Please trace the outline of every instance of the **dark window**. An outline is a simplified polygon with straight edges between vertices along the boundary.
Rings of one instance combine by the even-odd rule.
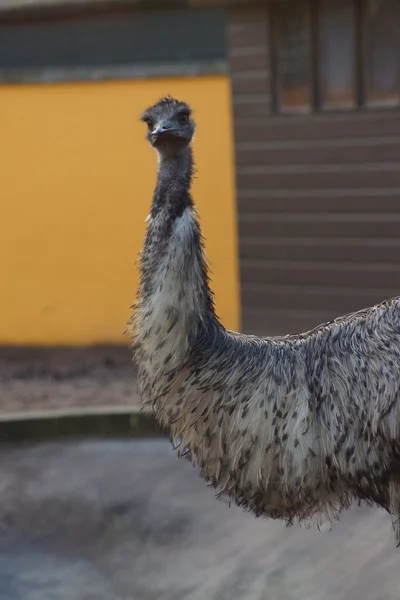
[[[320,67],[321,89],[321,104],[328,108],[351,107],[355,102],[355,55],[355,17],[353,5],[347,1],[327,0],[321,4],[320,16]]]
[[[365,17],[366,24],[365,41],[366,91],[366,99],[369,104],[395,104],[399,102],[400,96],[400,0],[369,0]]]
[[[64,19],[60,18],[0,24],[0,68],[2,72],[21,70],[25,71],[42,69],[47,67],[62,68],[86,67],[91,68],[131,65],[147,63],[151,64],[194,61],[208,61],[224,59],[226,55],[225,40],[225,13],[223,9],[200,9],[196,10],[174,10],[143,12],[139,11],[120,14],[100,15]]]
[[[271,4],[271,41],[273,106],[278,112],[313,110],[335,110],[373,106],[394,105],[400,103],[400,0],[309,0],[304,3]]]
[[[291,10],[285,10],[284,5],[277,13],[275,32],[276,42],[276,53],[278,66],[277,71],[279,79],[277,91],[281,108],[288,111],[309,109],[311,102],[311,95],[310,84],[311,80],[310,65],[310,29],[309,12],[305,6],[301,5]]]

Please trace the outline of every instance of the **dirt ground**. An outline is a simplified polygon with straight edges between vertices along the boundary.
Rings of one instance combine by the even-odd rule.
[[[139,404],[136,380],[130,352],[128,348],[102,346],[86,348],[0,348],[0,413],[8,413],[76,408],[136,406]]]
[[[217,500],[189,463],[178,459],[166,440],[122,441],[94,440],[20,446],[3,449],[0,457],[0,599],[6,600],[398,600],[400,596],[399,562],[400,549],[396,549],[390,519],[382,510],[353,507],[331,531],[306,530],[295,526],[288,529],[281,523],[254,517]]]

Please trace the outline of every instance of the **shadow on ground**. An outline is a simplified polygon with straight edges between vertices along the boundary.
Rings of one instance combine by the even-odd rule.
[[[0,458],[0,600],[364,600],[397,600],[400,596],[399,560],[400,550],[396,550],[389,517],[379,510],[355,508],[331,531],[288,529],[281,523],[257,519],[217,501],[189,464],[177,459],[165,440],[144,440],[140,441],[89,441],[28,445],[2,450]]]

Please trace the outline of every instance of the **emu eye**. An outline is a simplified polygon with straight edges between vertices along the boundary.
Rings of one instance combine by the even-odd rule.
[[[145,123],[147,124],[148,131],[152,131],[154,127],[154,125],[153,121],[149,120]]]
[[[187,123],[189,118],[188,115],[183,113],[184,114],[179,115],[178,118],[178,123],[181,125],[183,125]]]

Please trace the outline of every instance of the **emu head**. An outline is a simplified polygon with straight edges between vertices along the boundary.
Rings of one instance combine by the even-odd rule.
[[[191,116],[191,108],[185,103],[168,96],[163,98],[146,110],[142,115],[141,120],[146,123],[148,129],[147,138],[151,145],[161,154],[179,154],[187,148],[193,138],[195,126]]]

